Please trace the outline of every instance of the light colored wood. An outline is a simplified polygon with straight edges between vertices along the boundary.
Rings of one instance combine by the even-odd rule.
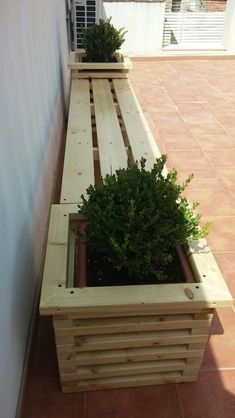
[[[63,244],[56,245],[48,243],[47,247],[43,278],[41,294],[41,298],[40,305],[43,310],[44,303],[47,307],[47,305],[54,296],[59,293],[63,294],[66,284],[66,273],[67,251],[67,245]],[[56,262],[53,260],[57,260]]]
[[[40,308],[41,315],[53,314],[56,347],[63,392],[67,392],[177,382],[184,382],[196,380],[207,341],[210,322],[215,308],[221,306],[231,306],[232,299],[205,239],[189,244],[187,251],[199,283],[184,284],[104,287],[79,289],[75,288],[66,288],[66,275],[71,287],[73,279],[73,249],[68,252],[71,221],[75,222],[79,219],[77,204],[88,185],[94,182],[94,158],[100,157],[102,175],[113,172],[118,168],[126,166],[127,158],[126,147],[130,142],[134,158],[139,160],[143,156],[147,158],[147,168],[151,168],[159,153],[142,111],[128,81],[113,78],[112,82],[105,80],[94,79],[90,81],[85,79],[72,79],[71,99],[61,200],[67,203],[52,206],[51,213]],[[96,139],[97,134],[99,149],[92,146]],[[73,56],[74,61],[78,62],[77,55]]]
[[[73,70],[129,70],[132,68],[132,64],[130,59],[127,55],[119,53],[116,53],[115,55],[117,59],[117,62],[98,62],[94,63],[90,62],[82,62],[82,58],[83,58],[85,54],[76,52],[71,52],[70,54],[68,68],[72,69]]]
[[[127,132],[133,155],[135,160],[140,160],[143,156],[146,160],[146,168],[151,169],[157,158],[161,155],[159,150],[139,104],[132,88],[128,80],[113,80],[113,84],[118,101],[122,117],[124,121]]]
[[[222,295],[228,295],[228,289],[214,257],[206,240],[207,239],[202,239],[189,243],[187,250],[188,256],[193,270],[199,282],[207,286],[208,289],[216,288],[218,292]]]
[[[91,115],[90,105],[89,80],[72,80],[69,116],[67,133],[65,154],[60,203],[76,203],[81,201],[81,196],[82,194],[86,195],[86,190],[89,185],[94,183],[94,175],[93,152],[92,138]]]
[[[91,317],[102,315],[106,312],[106,316],[113,315],[109,313],[112,312],[117,316],[119,312],[135,312],[139,310],[139,315],[146,311],[159,312],[171,313],[171,309],[176,309],[177,305],[181,309],[187,309],[191,310],[203,308],[212,308],[226,306],[231,306],[232,301],[229,293],[220,294],[216,287],[209,286],[205,283],[200,285],[198,290],[194,284],[182,284],[156,285],[126,286],[90,288],[77,289],[79,288],[66,289],[61,293],[56,294],[50,301],[51,302],[40,311],[45,314],[58,314],[58,307],[60,307],[60,313],[76,312],[80,315],[83,312],[89,314],[89,309]],[[185,289],[189,287],[195,295],[193,300],[188,299],[185,293]]]
[[[109,72],[105,71],[99,72],[95,72],[87,71],[83,72],[83,71],[72,70],[72,74],[71,75],[72,79],[119,79],[127,79],[129,75],[127,71],[125,70],[122,71],[118,70],[115,72],[111,71]]]
[[[99,149],[101,172],[102,176],[109,174],[115,173],[116,170],[127,166],[127,156],[121,131],[112,95],[110,88],[110,84],[108,80],[92,80],[96,125]]]
[[[178,310],[172,306],[167,312],[161,308],[148,306],[147,304],[141,308],[136,308],[132,310],[124,308],[122,311],[119,307],[116,311],[116,308],[112,311],[107,312],[107,309],[101,310],[97,313],[96,307],[94,311],[93,311],[91,306],[90,310],[84,310],[78,313],[76,311],[72,312],[69,310],[62,314],[57,312],[53,317],[55,321],[65,320],[72,319],[91,319],[95,316],[96,318],[119,317],[125,317],[149,315],[156,315],[175,314],[180,315],[184,314],[188,314],[192,315],[196,313],[207,313],[210,320],[213,315],[214,309],[206,309],[208,308],[197,309],[191,306],[191,307],[179,309]]]
[[[47,245],[42,287],[40,306],[48,305],[47,304],[58,292],[62,293],[66,286],[67,272],[67,259],[68,237],[69,222],[70,216],[73,220],[73,216],[69,214],[77,210],[77,205],[52,205],[51,210]]]
[[[146,331],[178,329],[188,329],[193,328],[202,330],[205,328],[209,330],[210,320],[195,320],[192,315],[184,315],[180,316],[174,315],[170,315],[166,316],[156,316],[134,317],[107,318],[100,320],[101,319],[75,320],[62,320],[54,322],[56,332],[58,336],[75,335],[81,335],[110,334],[124,332]]]
[[[164,373],[151,374],[136,376],[131,376],[108,378],[103,379],[85,380],[77,382],[64,382],[62,386],[63,393],[70,392],[75,392],[102,389],[132,387],[152,385],[182,382],[182,372],[166,372]],[[189,382],[194,381],[197,379],[193,376],[184,376],[184,382]]]
[[[58,352],[73,352],[92,351],[112,349],[138,347],[146,347],[168,345],[174,345],[206,342],[208,337],[207,335],[191,335],[189,330],[170,330],[172,331],[150,332],[142,332],[106,335],[105,338],[101,335],[91,336],[81,336],[75,337],[75,346],[64,343],[66,337],[60,337],[56,335],[56,341]]]
[[[75,250],[76,234],[72,227],[69,228],[68,245],[67,265],[67,287],[73,287],[74,285],[74,275],[75,255]]]
[[[85,352],[75,352],[69,353],[59,352],[58,355],[59,364],[63,367],[70,365],[91,365],[123,363],[143,361],[161,360],[168,359],[175,359],[202,358],[203,354],[203,350],[189,350],[187,345],[174,345],[172,346],[149,347],[135,348],[130,348],[114,350],[108,350]]]
[[[185,361],[181,359],[173,360],[169,360],[146,362],[142,362],[123,364],[104,365],[87,367],[78,367],[75,373],[66,373],[62,371],[61,379],[62,383],[68,381],[72,381],[76,380],[112,377],[146,374],[150,374],[158,372],[183,371],[187,367]]]

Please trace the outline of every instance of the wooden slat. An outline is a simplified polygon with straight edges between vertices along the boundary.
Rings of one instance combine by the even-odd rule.
[[[187,345],[174,345],[172,346],[151,347],[137,348],[130,348],[115,350],[109,350],[85,352],[73,353],[58,353],[58,359],[61,367],[65,367],[69,365],[77,366],[88,365],[110,364],[117,363],[123,363],[143,361],[148,361],[170,359],[177,359],[202,358],[203,354],[203,350],[188,350]]]
[[[127,79],[129,74],[129,71],[124,70],[122,71],[113,72],[113,70],[109,72],[107,71],[98,72],[84,71],[85,72],[81,71],[72,70],[72,79],[86,79],[90,78],[97,79],[110,79],[108,78],[117,79]]]
[[[226,301],[224,305],[230,305],[233,299],[227,287],[227,285],[222,275],[214,257],[206,240],[207,239],[201,239],[196,241],[190,242],[187,249],[188,256],[193,270],[199,282],[206,284],[208,288],[216,288],[222,299]]]
[[[129,317],[125,318],[121,317],[117,318],[112,318],[80,320],[67,320],[54,321],[55,329],[57,336],[82,335],[87,335],[104,334],[126,332],[144,331],[161,330],[198,328],[203,329],[209,327],[211,321],[207,319],[198,320],[194,319],[192,315],[164,315],[166,316]]]
[[[204,313],[209,315],[213,315],[214,309],[208,308],[197,309],[191,306],[187,308],[179,309],[172,307],[171,309],[165,310],[161,308],[146,305],[146,306],[132,308],[132,310],[126,307],[122,310],[118,307],[113,310],[109,310],[108,312],[106,308],[97,311],[97,308],[87,310],[83,310],[79,312],[73,312],[68,310],[66,313],[56,312],[53,317],[56,321],[62,320],[73,319],[81,319],[94,318],[94,315],[96,318],[117,317],[125,317],[146,315],[150,315],[181,314],[185,314]]]
[[[159,372],[165,372],[185,370],[190,368],[183,359],[172,359],[174,360],[169,360],[146,362],[142,362],[123,364],[102,365],[98,366],[84,367],[78,367],[76,373],[67,373],[61,370],[61,379],[62,383],[68,381],[87,379],[101,378],[123,376],[145,374],[149,374]]]
[[[94,70],[92,69],[99,70],[125,70],[129,69],[128,70],[132,68],[132,63],[129,57],[125,55],[118,53],[115,54],[117,59],[117,62],[100,62],[96,63],[88,62],[83,62],[81,58],[85,55],[83,53],[71,52],[70,51],[69,62],[68,67],[73,70],[77,69],[80,70]]]
[[[92,390],[113,388],[130,387],[153,385],[161,384],[183,382],[181,381],[187,382],[196,381],[196,374],[193,376],[186,376],[182,379],[182,372],[164,372],[166,373],[147,374],[147,375],[119,377],[101,379],[85,380],[78,382],[64,382],[62,386],[63,393],[70,392],[85,391]]]
[[[74,288],[72,295],[69,289],[65,289],[63,294],[58,294],[52,299],[47,307],[47,314],[56,314],[58,305],[61,307],[60,314],[72,312],[77,312],[77,314],[89,315],[91,317],[95,317],[99,315],[108,316],[119,316],[119,311],[121,316],[129,312],[133,314],[141,314],[146,311],[170,313],[174,309],[176,310],[178,304],[179,309],[187,309],[191,310],[205,308],[214,308],[222,306],[230,306],[232,302],[229,293],[221,294],[217,288],[207,283],[191,284],[179,283],[181,284],[153,285],[129,286],[122,286],[91,288],[87,287],[82,289]],[[186,290],[190,289],[193,299],[188,298]]]
[[[100,163],[102,176],[109,174],[115,173],[116,170],[127,166],[127,156],[121,131],[110,87],[110,84],[108,80],[92,80],[96,125],[99,148]]]
[[[157,157],[161,155],[154,138],[148,125],[132,88],[128,80],[113,80],[113,84],[127,132],[133,155],[135,160],[140,160],[143,156],[146,160],[146,168],[151,169]]]
[[[63,292],[66,285],[66,275],[67,253],[67,245],[63,244],[58,245],[50,244],[50,242],[47,246],[45,263],[44,270],[42,286],[40,306],[43,309],[44,304],[47,304],[53,296],[55,296],[59,291]]]
[[[70,352],[91,351],[123,348],[140,347],[146,347],[166,345],[174,345],[206,342],[209,334],[206,332],[201,335],[191,335],[189,330],[170,330],[172,331],[146,332],[105,335],[105,338],[103,335],[91,336],[83,336],[75,337],[75,344],[70,344],[65,342],[67,337],[61,337],[56,335],[57,352]]]
[[[47,244],[46,255],[43,278],[40,305],[40,309],[43,309],[43,306],[47,304],[52,297],[59,292],[61,293],[65,289],[66,283],[67,261],[68,236],[69,220],[69,212],[73,212],[77,211],[77,205],[52,205],[51,208],[48,237]]]
[[[73,287],[74,285],[74,275],[75,255],[75,250],[76,234],[74,230],[70,227],[69,229],[68,244],[68,248],[67,267],[67,287]]]
[[[64,165],[60,203],[75,203],[81,201],[81,194],[86,194],[86,190],[89,185],[94,183],[94,170],[93,157],[92,138],[91,115],[90,105],[89,80],[72,80],[69,116]]]

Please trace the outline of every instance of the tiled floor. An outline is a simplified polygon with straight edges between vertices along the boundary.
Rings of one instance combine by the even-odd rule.
[[[145,114],[161,151],[168,154],[168,166],[177,168],[180,181],[189,173],[193,172],[196,176],[187,192],[190,199],[201,201],[200,211],[204,218],[212,221],[211,233],[208,240],[233,296],[235,297],[235,106],[235,60],[173,60],[161,61],[135,62],[131,76],[131,80]],[[91,392],[83,394],[61,394],[59,385],[52,326],[49,318],[40,318],[36,326],[28,384],[22,418],[197,418],[235,418],[235,308],[224,308],[218,310],[214,319],[208,346],[199,378],[196,383]]]

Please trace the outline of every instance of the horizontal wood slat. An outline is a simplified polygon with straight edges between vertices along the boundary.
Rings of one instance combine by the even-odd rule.
[[[108,378],[100,379],[86,380],[82,380],[78,382],[63,382],[62,389],[64,393],[69,392],[89,391],[91,390],[104,389],[124,387],[132,387],[152,385],[182,382],[182,372],[166,372],[164,373],[160,373],[143,375]],[[197,376],[197,372],[195,372],[194,375],[189,376],[185,376],[184,382],[188,382],[195,381]]]
[[[180,371],[189,370],[195,370],[197,364],[193,363],[194,364],[187,363],[183,360],[179,359],[175,360],[166,360],[154,362],[142,362],[123,364],[118,364],[98,366],[84,367],[78,367],[75,373],[66,373],[60,370],[61,374],[61,378],[62,384],[66,381],[71,381],[76,380],[100,378],[111,377],[145,374],[150,374],[158,372]]]
[[[188,350],[188,345],[183,345],[164,346],[158,347],[130,348],[114,350],[108,350],[85,352],[63,353],[65,352],[58,353],[58,358],[60,367],[89,365],[93,365],[119,363],[126,363],[131,362],[171,359],[203,358],[203,350]]]
[[[166,345],[188,344],[193,343],[202,343],[207,341],[208,335],[208,331],[206,331],[200,335],[191,335],[189,330],[172,330],[170,331],[146,332],[115,334],[90,336],[62,337],[56,336],[57,352],[84,351],[90,351],[134,347],[146,347]],[[75,338],[75,340],[71,343],[69,338]]]
[[[199,319],[195,320],[192,315],[182,315],[177,317],[173,315],[164,316],[156,316],[120,318],[105,318],[101,320],[97,319],[85,320],[67,320],[54,322],[57,336],[67,336],[72,335],[76,336],[81,335],[104,334],[126,332],[160,330],[180,329],[199,328],[208,328],[210,324],[210,319]]]

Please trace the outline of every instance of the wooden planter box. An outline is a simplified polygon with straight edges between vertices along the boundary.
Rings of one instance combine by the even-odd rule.
[[[120,53],[115,53],[115,55],[117,62],[109,63],[97,63],[83,62],[84,53],[70,52],[70,58],[68,67],[71,68],[72,78],[128,78],[129,71],[132,67],[131,61],[129,57]]]
[[[77,205],[52,205],[40,309],[41,315],[53,315],[56,345],[62,390],[68,392],[120,387],[151,385],[162,383],[184,382],[195,381],[199,371],[208,338],[209,329],[214,310],[218,307],[231,305],[232,300],[212,254],[205,240],[201,240],[191,244],[188,249],[189,259],[198,282],[191,284],[147,285],[89,288],[67,287],[68,280],[72,286],[71,275],[73,260],[73,249],[69,240],[70,230],[69,226],[71,221],[75,221],[77,216]]]
[[[52,205],[40,307],[40,314],[53,316],[54,329],[61,384],[63,392],[69,392],[120,387],[151,385],[162,383],[196,381],[207,342],[210,324],[215,307],[232,306],[232,299],[205,239],[190,245],[187,250],[189,259],[196,276],[197,283],[187,284],[147,285],[91,288],[73,288],[74,244],[75,237],[70,225],[77,220],[78,205],[82,193],[86,194],[86,188],[95,182],[96,163],[98,162],[102,176],[127,165],[127,150],[131,147],[133,158],[138,161],[143,155],[147,159],[146,167],[151,168],[160,153],[128,80],[124,79],[89,80],[73,79],[71,85],[71,96],[60,205]]]

